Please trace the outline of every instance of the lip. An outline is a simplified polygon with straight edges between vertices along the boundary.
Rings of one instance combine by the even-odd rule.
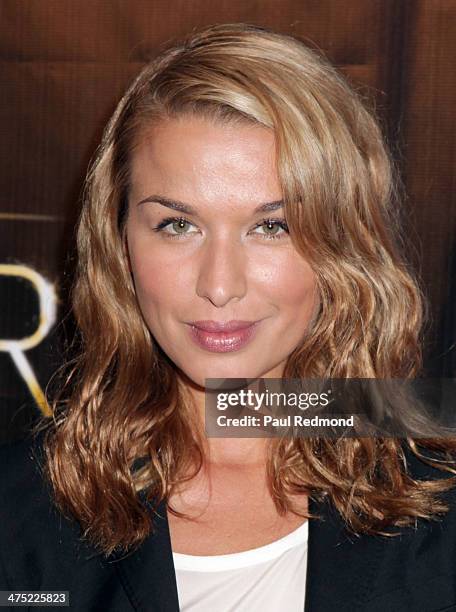
[[[245,321],[233,320],[228,322],[206,321],[196,321],[190,324],[190,337],[199,347],[212,352],[230,352],[239,350],[245,346],[253,339],[258,325],[262,321]]]
[[[226,322],[210,320],[201,320],[197,321],[191,322],[191,325],[200,329],[204,331],[211,332],[232,332],[249,327],[260,321],[234,320],[226,321]]]

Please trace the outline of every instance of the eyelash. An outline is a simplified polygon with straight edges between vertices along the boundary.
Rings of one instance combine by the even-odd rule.
[[[169,232],[165,232],[164,229],[168,224],[182,221],[194,225],[189,220],[183,217],[167,217],[160,222],[157,226],[153,228],[153,231],[163,233],[167,238],[174,239],[179,239],[187,235],[185,234],[170,234]],[[269,223],[279,225],[288,235],[288,226],[284,218],[267,218],[256,224],[253,229],[255,229]],[[283,232],[277,235],[271,235],[263,234],[263,237],[268,240],[275,240],[280,239],[284,236]]]

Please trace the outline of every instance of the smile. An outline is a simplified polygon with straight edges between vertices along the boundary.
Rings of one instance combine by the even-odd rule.
[[[246,327],[231,331],[209,331],[201,329],[193,325],[189,327],[191,339],[201,348],[213,352],[229,352],[239,350],[248,344],[253,338],[260,321],[257,321]]]

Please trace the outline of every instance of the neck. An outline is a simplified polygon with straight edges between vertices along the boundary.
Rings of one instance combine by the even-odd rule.
[[[202,435],[204,442],[204,457],[206,463],[215,465],[236,466],[248,466],[252,467],[261,465],[265,466],[268,441],[268,438],[226,437],[208,437],[205,432],[205,412],[206,408],[205,403],[206,392],[204,388],[191,384],[187,381],[183,381],[183,386],[186,399],[191,402],[191,408],[194,412],[196,416],[196,425]],[[248,387],[253,389],[257,382]]]

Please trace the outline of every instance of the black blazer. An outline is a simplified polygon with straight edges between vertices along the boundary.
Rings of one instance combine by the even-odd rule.
[[[23,442],[0,446],[1,481],[0,495],[0,590],[67,590],[70,596],[70,608],[79,612],[133,612],[178,612],[178,597],[166,510],[164,506],[160,507],[161,518],[156,521],[157,531],[147,539],[138,551],[123,558],[113,554],[107,561],[85,543],[78,542],[80,531],[76,523],[64,519],[51,504],[49,494],[37,470],[40,445]],[[402,528],[402,535],[389,539],[382,536],[353,536],[346,531],[338,514],[328,501],[321,504],[310,501],[310,510],[323,516],[323,522],[313,518],[309,524],[308,557],[305,612],[361,611],[372,612],[432,612],[456,610],[456,495],[453,490],[446,497],[451,504],[451,511],[439,522],[418,521],[418,530]],[[440,478],[448,475],[430,467],[410,456],[410,471],[415,478]]]

